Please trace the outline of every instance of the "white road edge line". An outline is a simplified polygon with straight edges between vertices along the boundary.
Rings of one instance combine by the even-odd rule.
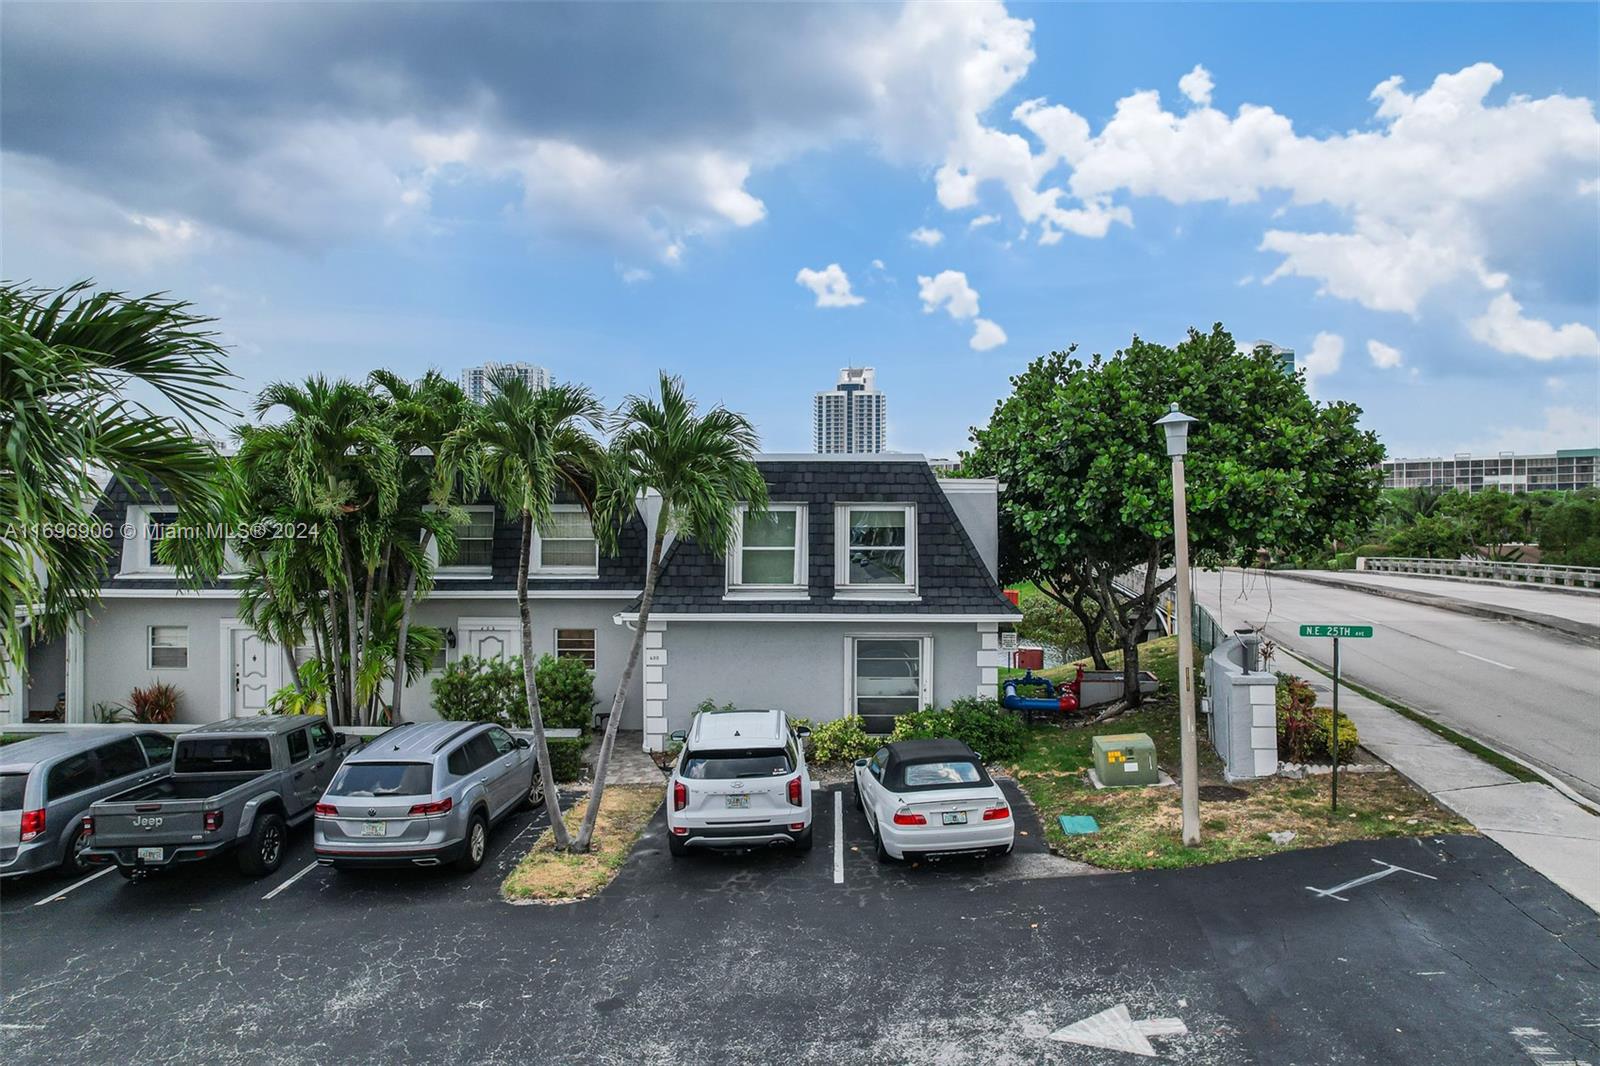
[[[270,900],[291,886],[319,865],[315,860],[304,868],[263,896],[262,900]]]
[[[111,872],[116,867],[109,866],[92,874],[71,885],[59,892],[45,899],[36,902],[33,906],[41,906],[61,899],[70,893],[94,880]]]
[[[1470,658],[1511,671],[1515,671],[1515,667],[1486,657],[1462,650],[1457,649],[1457,653]]]
[[[843,832],[842,820],[843,794],[842,789],[834,792],[834,818],[835,822],[833,866],[833,881],[836,885],[844,883]]]

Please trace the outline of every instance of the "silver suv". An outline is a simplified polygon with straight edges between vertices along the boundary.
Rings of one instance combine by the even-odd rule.
[[[371,866],[436,866],[449,862],[464,870],[475,870],[485,858],[490,827],[515,809],[543,804],[542,780],[529,742],[489,723],[436,722],[400,725],[377,737],[347,759],[315,808],[314,848],[319,863],[340,868]]]
[[[685,855],[690,848],[746,848],[789,844],[803,851],[812,847],[812,785],[801,740],[811,732],[806,728],[792,729],[783,710],[719,710],[698,712],[689,731],[673,732],[671,739],[683,745],[667,785],[668,845],[673,856]]]

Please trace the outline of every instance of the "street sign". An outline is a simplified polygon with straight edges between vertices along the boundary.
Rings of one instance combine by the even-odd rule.
[[[1339,624],[1310,625],[1302,624],[1299,629],[1301,637],[1329,638],[1371,638],[1373,634],[1373,627],[1369,626],[1337,625]]]
[[[1332,698],[1331,747],[1331,809],[1337,813],[1339,766],[1339,734],[1340,640],[1344,638],[1370,638],[1374,635],[1372,626],[1302,624],[1300,628],[1300,636],[1315,638],[1332,638],[1333,692]]]

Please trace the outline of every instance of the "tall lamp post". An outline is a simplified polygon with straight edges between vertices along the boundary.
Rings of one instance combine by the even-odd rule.
[[[1180,699],[1182,836],[1185,846],[1197,846],[1200,842],[1196,723],[1193,672],[1193,620],[1190,582],[1184,457],[1188,449],[1187,438],[1190,425],[1198,420],[1181,412],[1174,401],[1166,415],[1155,422],[1164,430],[1167,452],[1172,462],[1177,604],[1177,629],[1179,640],[1179,679]]]

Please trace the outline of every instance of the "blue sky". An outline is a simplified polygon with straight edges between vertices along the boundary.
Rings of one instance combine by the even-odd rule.
[[[1600,95],[1600,8],[1590,5],[667,6],[115,6],[8,4],[0,51],[0,273],[52,285],[86,275],[127,290],[172,290],[218,316],[244,388],[314,372],[358,374],[381,364],[412,374],[494,358],[536,361],[617,401],[665,368],[684,375],[695,394],[749,412],[772,451],[809,449],[810,396],[847,364],[877,366],[896,449],[952,455],[1032,356],[1071,344],[1109,354],[1135,333],[1166,342],[1220,320],[1240,339],[1268,338],[1300,352],[1319,398],[1355,400],[1395,455],[1600,445],[1600,133],[1591,103]]]

